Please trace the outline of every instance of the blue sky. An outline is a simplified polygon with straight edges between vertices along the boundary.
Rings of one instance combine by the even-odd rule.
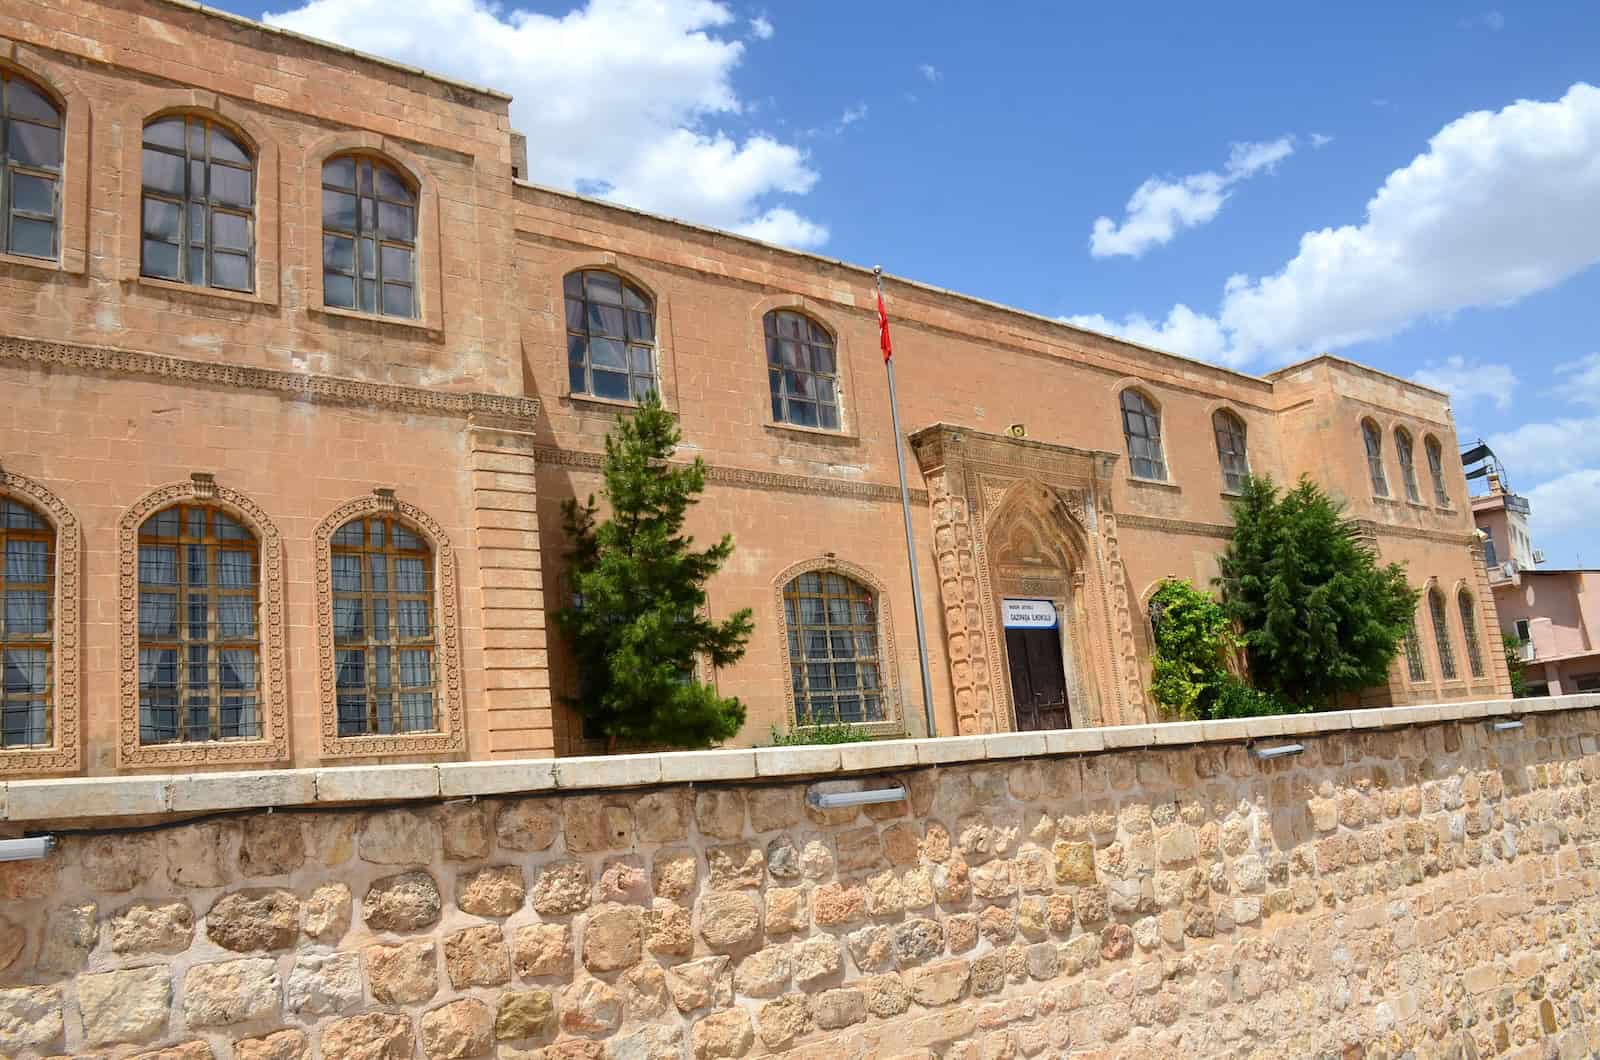
[[[1592,1],[1518,4],[1176,5],[736,3],[713,0],[591,0],[485,7],[470,0],[279,0],[267,4],[232,1],[221,7],[515,93],[514,123],[529,134],[533,178],[831,255],[1255,372],[1324,349],[1453,390],[1461,438],[1488,437],[1533,505],[1535,538],[1557,564],[1600,559],[1600,328],[1600,88],[1600,18]]]

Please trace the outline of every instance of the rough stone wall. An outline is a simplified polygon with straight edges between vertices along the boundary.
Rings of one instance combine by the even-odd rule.
[[[906,802],[822,814],[807,808],[804,783],[695,785],[310,813],[254,812],[151,832],[68,836],[47,861],[0,863],[0,1055],[242,1060],[460,1058],[543,1060],[774,1056],[827,1058],[1591,1056],[1600,1046],[1595,790],[1600,783],[1600,709],[1527,715],[1524,729],[1496,733],[1483,720],[1301,737],[1303,756],[1263,762],[1236,743],[949,765],[830,784],[906,784]]]

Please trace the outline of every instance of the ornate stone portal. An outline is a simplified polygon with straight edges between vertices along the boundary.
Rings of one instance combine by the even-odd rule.
[[[1058,611],[1072,725],[1089,727],[1147,721],[1147,701],[1130,616],[1131,595],[1119,550],[1109,484],[1118,454],[1065,447],[969,430],[940,423],[912,434],[911,442],[928,487],[945,639],[960,734],[1007,731],[1017,727],[999,609],[1003,597],[1021,596],[1052,601]]]

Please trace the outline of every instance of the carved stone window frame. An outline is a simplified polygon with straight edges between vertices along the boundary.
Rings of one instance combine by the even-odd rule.
[[[194,473],[188,481],[158,487],[126,510],[119,520],[117,533],[119,573],[119,673],[120,693],[117,760],[119,767],[222,765],[285,761],[289,760],[287,654],[285,627],[284,551],[281,535],[265,511],[243,493],[217,484],[210,473]],[[260,552],[260,603],[262,734],[259,739],[141,745],[139,737],[138,533],[146,519],[171,505],[186,502],[215,506],[248,527],[258,537]]]
[[[79,734],[81,669],[80,665],[82,533],[78,519],[55,494],[33,479],[0,468],[0,496],[10,496],[24,503],[49,522],[55,534],[55,573],[52,653],[53,679],[51,690],[51,745],[0,750],[0,776],[74,772],[81,770],[81,743]]]
[[[851,579],[868,588],[876,595],[878,636],[885,719],[877,722],[851,723],[856,727],[875,736],[902,735],[906,728],[902,690],[899,677],[898,658],[886,585],[868,569],[860,564],[825,555],[797,562],[784,569],[772,583],[777,650],[785,697],[785,720],[792,727],[796,722],[796,707],[788,643],[788,626],[784,604],[784,588],[803,574],[818,572],[835,573]]]
[[[315,596],[317,628],[321,752],[324,758],[346,758],[459,753],[466,750],[456,557],[448,537],[438,523],[416,506],[396,498],[392,489],[378,488],[372,494],[346,502],[325,517],[315,529]],[[374,515],[396,516],[427,541],[434,554],[434,621],[439,632],[437,665],[440,676],[437,702],[443,706],[435,713],[440,728],[434,732],[352,736],[338,735],[335,647],[334,643],[331,544],[334,533],[349,521]]]

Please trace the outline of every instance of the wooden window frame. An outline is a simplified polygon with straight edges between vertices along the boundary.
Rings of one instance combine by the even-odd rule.
[[[1137,387],[1127,387],[1120,392],[1118,403],[1125,443],[1129,458],[1129,472],[1137,479],[1164,482],[1169,481],[1169,469],[1165,458],[1160,406],[1147,394]],[[1136,441],[1143,444],[1149,451],[1142,453],[1136,452]],[[1148,473],[1140,469],[1141,461],[1151,469]],[[1130,408],[1130,399],[1138,404]]]
[[[0,252],[41,261],[57,261],[61,258],[62,234],[63,170],[67,152],[64,109],[59,101],[38,81],[0,65]],[[10,152],[11,126],[15,122],[55,132],[56,161],[54,167],[33,163],[26,163],[12,157]],[[48,212],[20,209],[15,205],[15,184],[18,176],[49,181],[51,185],[51,207]],[[51,229],[51,253],[40,255],[17,249],[14,244],[16,222],[20,220],[48,224]],[[23,83],[54,112],[53,121],[47,121],[42,116],[12,114],[12,84]]]
[[[1409,680],[1413,684],[1425,684],[1428,680],[1424,659],[1414,614],[1407,629],[1404,641],[1404,650],[1407,662]]]
[[[1462,587],[1457,591],[1457,601],[1464,639],[1468,663],[1469,673],[1473,679],[1483,679],[1486,675],[1478,628],[1476,600],[1466,588]]]
[[[637,403],[649,392],[660,393],[659,362],[657,354],[655,301],[642,287],[613,270],[583,267],[567,273],[563,279],[563,303],[566,334],[569,393],[598,400]],[[622,376],[626,383],[626,396],[620,397],[598,393],[594,385],[595,366],[592,357],[592,342],[597,338],[614,340],[622,344],[624,364],[620,369],[600,366],[601,373]],[[590,279],[594,276],[604,276],[615,280],[619,289],[618,302],[596,301],[590,297]],[[596,307],[618,309],[622,315],[621,335],[595,331]],[[649,319],[648,338],[633,334],[641,314]],[[636,351],[643,353],[648,366],[641,370],[635,358]],[[630,296],[639,305],[630,305]]]
[[[53,692],[55,685],[55,577],[57,562],[56,530],[49,520],[29,503],[0,492],[0,751],[32,751],[53,746]],[[43,629],[36,632],[19,632],[11,627],[10,593],[41,593],[44,601]],[[16,541],[42,543],[44,547],[42,578],[14,581],[11,577],[11,542]],[[40,685],[36,690],[11,690],[8,685],[12,652],[38,652],[43,655]],[[34,738],[10,742],[12,716],[21,708],[29,717],[23,733]],[[12,525],[25,518],[35,525]],[[38,713],[37,729],[31,717],[36,709]],[[19,510],[14,514],[6,510],[9,505]]]
[[[1212,418],[1220,468],[1225,492],[1236,494],[1242,492],[1245,481],[1249,476],[1247,428],[1242,418],[1226,409],[1218,409],[1213,414]],[[1230,460],[1235,463],[1237,467],[1230,467]]]
[[[341,151],[322,160],[319,179],[324,307],[399,320],[422,320],[422,310],[419,289],[419,235],[422,204],[420,188],[403,168],[367,151]],[[350,196],[356,199],[354,227],[329,223],[329,194]],[[405,237],[384,231],[382,220],[383,205],[403,207],[410,211],[409,233]],[[409,254],[410,265],[405,279],[385,275],[384,249],[402,250]],[[410,294],[406,313],[389,312],[385,296],[386,288],[403,288]],[[348,240],[352,246],[349,268],[330,262],[330,240]],[[344,278],[351,282],[351,301],[347,304],[331,299],[329,276]],[[349,186],[329,182],[329,169],[347,160],[353,164],[353,177]],[[382,193],[381,173],[387,173],[407,194],[402,198]],[[370,241],[374,247],[370,278],[361,257],[362,243]],[[372,282],[375,297],[371,308],[363,305],[363,284]],[[362,177],[371,172],[370,188],[363,190]],[[365,207],[370,201],[373,215],[367,219]]]
[[[875,737],[904,735],[906,722],[903,718],[894,630],[885,586],[864,566],[833,556],[823,556],[793,564],[779,574],[772,584],[772,600],[775,608],[777,661],[783,673],[787,720],[794,725],[801,725],[807,702],[795,695],[790,644],[791,625],[787,618],[785,605],[789,587],[804,574],[836,574],[858,585],[874,596],[879,678],[884,720],[848,723]]]
[[[263,721],[260,576],[261,543],[252,529],[215,504],[190,499],[173,504],[147,515],[138,532],[140,710],[139,739],[141,746],[260,740]],[[146,591],[167,593],[168,586],[146,582],[145,548],[170,548],[173,552],[173,578],[169,593],[176,599],[171,635],[147,632],[143,619]],[[174,653],[173,716],[170,739],[148,738],[155,726],[146,703],[145,652]],[[243,651],[254,656],[251,687],[229,692],[222,683],[223,653]],[[245,587],[224,587],[221,576],[221,556],[224,551],[248,554],[251,580]],[[249,635],[226,636],[221,626],[221,607],[223,600],[248,600]],[[203,735],[195,735],[191,698],[199,688],[204,688],[207,712]],[[230,695],[240,700],[240,714],[228,734],[224,699]],[[150,527],[167,513],[175,513],[178,531],[170,536]],[[196,637],[192,607],[196,599],[204,600],[203,635]],[[216,529],[219,516],[239,527],[248,537],[227,536]],[[195,680],[196,648],[205,652],[203,685]],[[204,575],[199,582],[193,581],[193,552],[197,549]],[[193,530],[198,515],[200,531]]]
[[[1416,472],[1414,457],[1414,439],[1410,432],[1402,427],[1395,429],[1395,442],[1398,462],[1400,467],[1406,500],[1413,504],[1421,504],[1420,486]]]
[[[1444,481],[1442,445],[1436,437],[1429,435],[1424,438],[1424,446],[1434,490],[1435,504],[1440,507],[1449,507],[1451,502],[1447,488]]]
[[[433,586],[433,554],[424,537],[394,514],[370,514],[353,518],[335,530],[330,540],[330,561],[334,566],[333,600],[338,735],[342,738],[400,734],[430,734],[438,731],[438,648]],[[344,672],[343,653],[361,652],[361,717],[355,720],[344,708],[352,686],[338,684]],[[426,682],[406,684],[403,653],[426,651]],[[341,639],[338,623],[341,604],[353,604],[360,619],[360,635]],[[401,615],[407,604],[420,604],[426,620],[425,633],[407,635]],[[406,696],[428,696],[427,725],[408,726]],[[421,561],[421,590],[402,590],[400,563],[404,560]],[[355,557],[358,588],[353,591],[338,584],[338,559]],[[396,544],[397,532],[405,534],[415,545]],[[377,704],[384,695],[390,698],[389,710],[383,712]],[[379,586],[373,558],[379,558],[383,585]],[[358,528],[359,543],[346,539],[351,528]],[[375,662],[380,653],[387,653],[387,664]]]
[[[328,514],[314,532],[315,564],[314,595],[318,619],[317,632],[320,695],[321,747],[323,757],[338,759],[391,755],[455,754],[466,750],[457,569],[453,546],[441,526],[419,507],[396,498],[392,489],[379,488],[370,495],[351,500]],[[426,542],[433,553],[433,620],[437,642],[435,658],[437,695],[435,701],[436,731],[341,737],[338,730],[336,652],[333,619],[332,537],[338,529],[353,519],[372,515],[393,515]]]
[[[157,115],[144,123],[141,136],[141,167],[147,154],[180,158],[183,176],[182,194],[147,184],[142,174],[139,218],[139,250],[140,274],[148,278],[195,287],[254,295],[256,289],[257,197],[258,155],[253,146],[231,126],[205,114],[177,113]],[[178,209],[176,276],[152,271],[146,252],[149,241],[172,245],[173,241],[164,237],[153,238],[147,226],[146,206],[155,201]],[[246,173],[250,191],[248,205],[216,198],[211,185],[213,165]],[[242,218],[247,230],[246,249],[215,246],[215,222],[218,215]],[[213,263],[219,252],[226,256],[244,257],[246,286],[217,283]],[[182,148],[150,142],[148,131],[159,124],[181,121],[184,131]],[[213,134],[223,138],[238,150],[247,162],[213,158]],[[203,155],[195,155],[193,127],[200,127]],[[192,185],[197,165],[205,183],[198,193]],[[200,252],[200,279],[195,279],[191,255]],[[201,211],[203,232],[195,236],[195,210]]]
[[[1360,422],[1369,475],[1370,486],[1375,497],[1386,499],[1390,497],[1388,484],[1382,456],[1382,433],[1376,422],[1370,419],[1365,419]]]
[[[762,331],[769,381],[769,396],[772,422],[779,425],[836,434],[845,432],[842,377],[837,340],[832,331],[808,313],[791,307],[777,307],[762,314]],[[817,422],[807,423],[793,414],[793,407],[814,406]],[[803,333],[785,334],[782,328],[792,320],[804,325]],[[795,364],[785,364],[783,345],[795,345]],[[818,353],[825,353],[831,364],[831,370],[816,368]],[[796,393],[796,383],[808,380],[809,396],[803,391]],[[824,409],[832,409],[833,424],[825,423]],[[832,390],[831,400],[823,400],[822,393],[824,385]]]

